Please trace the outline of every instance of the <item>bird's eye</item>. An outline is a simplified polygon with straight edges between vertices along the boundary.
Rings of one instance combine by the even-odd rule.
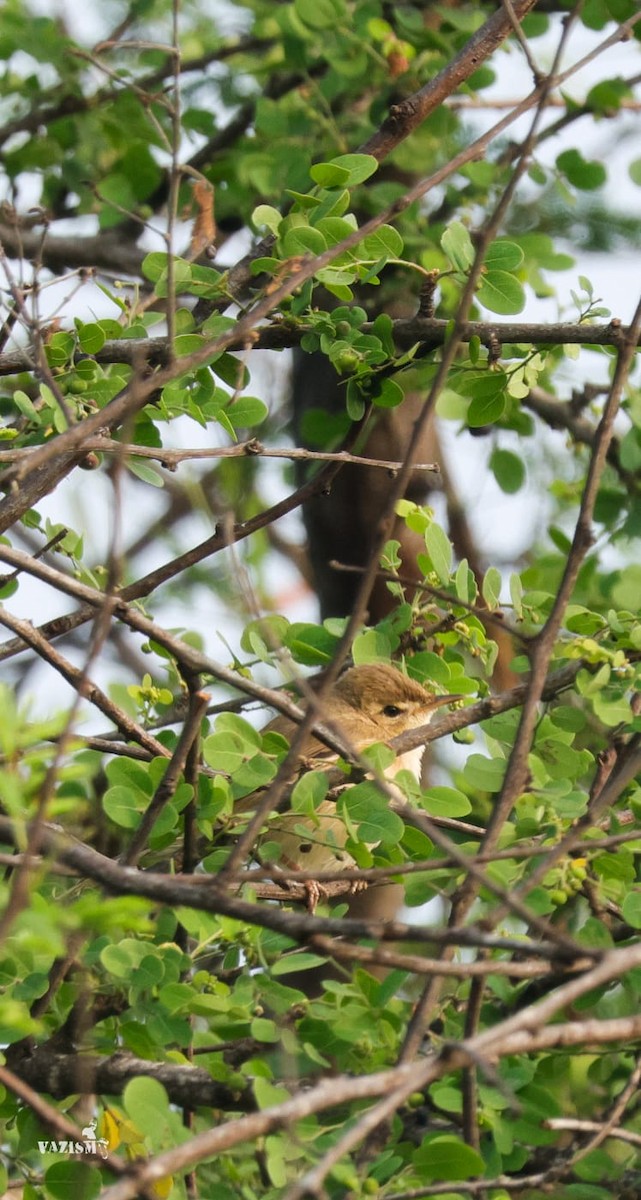
[[[401,715],[403,711],[400,707],[393,705],[386,705],[382,711],[384,715],[391,718],[395,718]]]

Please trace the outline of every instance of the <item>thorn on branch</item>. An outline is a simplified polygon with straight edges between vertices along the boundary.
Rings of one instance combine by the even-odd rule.
[[[420,318],[430,319],[434,317],[435,311],[435,296],[436,288],[439,276],[439,271],[435,269],[428,272],[421,287],[419,298],[419,304],[416,316]]]
[[[500,360],[502,353],[502,344],[495,330],[489,330],[486,340],[486,346],[488,350],[488,364],[490,367],[496,365]]]

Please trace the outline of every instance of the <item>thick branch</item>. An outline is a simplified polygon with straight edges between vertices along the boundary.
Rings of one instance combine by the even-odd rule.
[[[618,347],[629,335],[629,328],[615,318],[607,324],[568,322],[546,324],[540,323],[485,321],[467,321],[461,324],[460,340],[465,344],[477,336],[483,344],[499,342],[502,347],[523,343],[542,346],[567,344],[609,346]],[[164,336],[144,339],[129,339],[107,340],[95,355],[81,353],[78,358],[92,358],[101,364],[122,363],[133,365],[150,364],[154,366],[167,366],[170,361],[169,341]],[[400,349],[407,349],[419,343],[426,349],[436,349],[444,344],[450,324],[447,320],[417,317],[397,320],[391,324],[394,338]],[[252,349],[284,349],[299,345],[302,337],[313,327],[304,323],[277,322],[262,328],[252,343]],[[29,357],[17,350],[0,355],[0,377],[33,369]],[[240,329],[235,336],[233,329],[226,342],[228,350],[243,350],[247,343],[247,332]],[[361,331],[366,334],[372,332],[372,322],[365,322]]]
[[[172,1103],[223,1109],[227,1111],[248,1112],[254,1107],[250,1093],[232,1089],[213,1080],[208,1070],[191,1066],[145,1060],[124,1052],[105,1057],[74,1052],[60,1053],[45,1045],[25,1054],[21,1045],[19,1054],[7,1052],[8,1063],[21,1079],[39,1092],[47,1093],[57,1098],[63,1098],[78,1092],[85,1093],[120,1094],[131,1079],[143,1076],[157,1079],[166,1089]]]
[[[467,79],[480,67],[512,32],[512,24],[504,7],[500,7],[470,39],[456,56],[431,80],[421,89],[398,104],[392,105],[389,115],[381,126],[360,148],[359,152],[372,155],[380,161],[388,155],[406,138]],[[536,0],[519,0],[513,6],[516,17],[520,20],[534,7]]]
[[[110,274],[139,277],[145,253],[132,242],[111,232],[90,236],[66,236],[46,234],[39,230],[21,228],[16,225],[0,222],[0,241],[9,257],[37,261],[55,273],[67,270],[71,268],[92,270],[98,268]],[[13,369],[24,370],[24,365]]]

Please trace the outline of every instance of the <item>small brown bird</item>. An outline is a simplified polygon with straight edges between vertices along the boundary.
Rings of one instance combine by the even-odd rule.
[[[388,663],[358,665],[346,671],[337,681],[326,698],[321,720],[337,731],[349,746],[358,751],[374,743],[386,743],[401,733],[428,723],[437,708],[461,698],[453,695],[436,695]],[[357,864],[345,848],[349,834],[342,820],[337,816],[335,802],[325,799],[311,816],[288,812],[275,815],[261,841],[277,844],[280,848],[279,867],[316,872],[351,868]],[[301,749],[301,761],[311,769],[334,763],[338,756],[313,735],[309,735]],[[424,746],[396,757],[384,774],[391,779],[402,769],[410,769],[419,777]],[[277,732],[291,738],[296,726],[289,718],[278,716],[262,732]],[[310,908],[323,890],[308,885]],[[252,807],[244,799],[239,808]]]

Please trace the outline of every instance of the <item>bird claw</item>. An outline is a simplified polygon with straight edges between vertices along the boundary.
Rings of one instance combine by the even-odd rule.
[[[329,900],[329,891],[321,884],[315,880],[308,880],[304,882],[304,887],[306,895],[306,906],[309,913],[313,915],[320,900]],[[349,884],[349,894],[354,895],[367,890],[368,886],[367,881],[355,880]]]
[[[306,895],[306,906],[309,913],[313,915],[318,904],[322,900],[328,899],[329,894],[326,888],[321,884],[314,880],[307,880],[303,883]]]

